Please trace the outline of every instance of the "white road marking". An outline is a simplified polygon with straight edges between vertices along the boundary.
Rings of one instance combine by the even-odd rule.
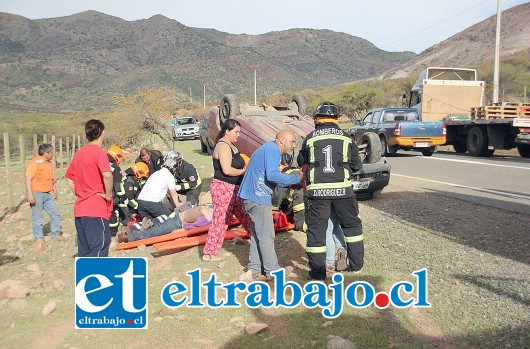
[[[481,188],[462,185],[453,183],[427,179],[416,177],[391,173],[391,176],[395,176],[400,177],[424,181],[438,184],[442,184],[466,189],[475,190],[483,192],[487,192],[493,194],[507,197],[506,196],[528,200],[530,200],[530,196],[504,192],[488,189]]]
[[[530,167],[513,166],[509,165],[496,164],[488,163],[472,160],[468,160],[452,159],[437,157],[433,157],[417,156],[420,158],[428,160],[438,160],[445,161],[458,162],[472,164],[501,167],[518,169],[529,170],[530,170]]]

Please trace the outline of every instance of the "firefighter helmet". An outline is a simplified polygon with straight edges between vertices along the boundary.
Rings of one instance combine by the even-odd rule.
[[[316,109],[315,114],[314,112],[314,117],[319,116],[326,116],[338,118],[339,114],[339,111],[337,107],[332,103],[328,101],[325,101],[320,104]]]
[[[117,164],[119,164],[123,159],[124,161],[124,154],[122,148],[118,145],[114,145],[110,147],[107,153],[114,159]]]
[[[182,155],[180,152],[174,151],[170,151],[166,156],[163,166],[168,168],[169,169],[178,169],[181,165],[183,160]]]
[[[134,174],[137,179],[146,178],[149,176],[149,169],[147,165],[143,162],[138,162],[131,166],[131,168]]]

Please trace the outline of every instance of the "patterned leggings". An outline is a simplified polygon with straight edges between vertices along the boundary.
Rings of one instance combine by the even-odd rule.
[[[216,255],[221,249],[224,239],[232,214],[236,216],[246,231],[250,233],[250,217],[242,210],[242,201],[237,195],[240,186],[215,179],[213,179],[210,189],[213,202],[213,216],[208,235],[206,244],[202,252],[207,255]]]

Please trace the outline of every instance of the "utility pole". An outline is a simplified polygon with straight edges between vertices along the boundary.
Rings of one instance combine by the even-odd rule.
[[[257,103],[257,85],[256,72],[256,68],[254,71],[254,104],[256,107]]]
[[[190,89],[190,103],[193,103],[192,93],[192,89],[190,85],[189,91]]]
[[[496,29],[495,49],[494,60],[494,72],[493,89],[493,93],[492,100],[493,104],[497,104],[499,101],[499,58],[500,60],[499,53],[500,42],[501,20],[501,0],[497,0],[497,6]]]
[[[205,98],[206,94],[205,85],[203,85],[203,109],[206,109],[206,102]]]

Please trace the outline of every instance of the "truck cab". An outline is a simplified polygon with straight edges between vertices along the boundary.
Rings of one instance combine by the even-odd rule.
[[[382,156],[387,156],[396,153],[398,149],[410,150],[412,149],[421,151],[424,156],[430,156],[434,153],[436,146],[445,144],[445,129],[442,122],[424,122],[418,110],[414,108],[380,108],[368,112],[360,123],[356,124],[351,130],[352,135],[359,140],[365,133],[370,132],[377,134],[381,142]]]

